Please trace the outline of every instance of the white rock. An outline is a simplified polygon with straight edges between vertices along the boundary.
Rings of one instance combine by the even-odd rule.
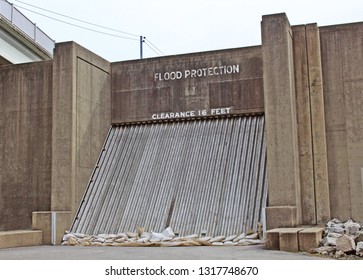
[[[208,240],[212,243],[216,242],[220,242],[224,240],[225,238],[225,236],[219,236],[215,237],[210,240]]]
[[[325,231],[327,233],[325,234],[331,233],[335,233],[344,234],[344,228],[342,227],[327,227]]]
[[[337,250],[339,250],[345,253],[350,252],[355,250],[355,243],[353,238],[345,234],[340,237],[336,239],[336,246]]]
[[[359,223],[356,223],[350,220],[348,221],[344,224],[346,234],[353,235],[357,234],[359,232],[360,228],[361,227]]]
[[[333,233],[328,233],[327,236],[333,238],[338,238],[342,236],[343,235],[339,233],[335,233],[331,232]]]
[[[327,227],[331,227],[337,224],[342,224],[342,221],[338,219],[335,218],[331,220],[327,223]]]
[[[321,246],[323,247],[314,248],[309,250],[310,253],[315,254],[322,254],[324,252],[331,253],[335,251],[336,250],[335,247],[329,246]]]
[[[358,242],[356,246],[356,254],[360,256],[363,256],[363,242]]]
[[[343,252],[339,250],[337,251],[336,251],[334,256],[336,257],[334,258],[342,258],[346,256],[347,255]]]
[[[356,234],[355,238],[354,238],[356,243],[362,242],[363,240],[363,231],[360,231]]]
[[[336,242],[338,237],[333,237],[327,236],[323,238],[321,242],[321,245],[326,246],[336,246]],[[340,237],[343,235],[338,236]]]

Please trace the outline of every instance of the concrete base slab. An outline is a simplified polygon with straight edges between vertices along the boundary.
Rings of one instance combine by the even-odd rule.
[[[6,231],[0,232],[0,248],[25,247],[28,246],[37,246],[42,245],[43,241],[42,232],[41,230],[17,230],[15,231]]]
[[[298,252],[299,250],[299,240],[298,236],[299,232],[303,230],[303,228],[285,228],[280,231],[279,238],[280,251],[294,252]]]
[[[310,249],[318,247],[324,231],[324,227],[306,227],[303,226],[295,228],[278,228],[266,231],[266,238],[265,245],[266,249],[271,250],[279,250],[289,252],[296,252],[300,251],[305,252],[309,252]]]
[[[324,227],[316,227],[312,228],[306,228],[299,232],[298,239],[299,237],[299,250],[305,252],[309,252],[310,249],[319,247],[319,243],[323,236],[324,231]]]
[[[266,249],[271,250],[280,250],[279,239],[280,229],[274,229],[266,231],[266,239],[265,243]]]

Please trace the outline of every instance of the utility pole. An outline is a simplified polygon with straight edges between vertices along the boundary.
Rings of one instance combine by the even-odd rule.
[[[145,37],[141,36],[140,37],[140,59],[143,59],[143,44],[145,41]]]

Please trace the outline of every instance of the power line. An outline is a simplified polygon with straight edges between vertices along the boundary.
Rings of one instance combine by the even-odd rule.
[[[37,9],[51,13],[57,15],[70,19],[80,22],[97,27],[108,30],[116,32],[125,34],[127,35],[139,37],[139,35],[123,31],[115,29],[100,25],[87,21],[83,20],[73,17],[69,16],[56,12],[46,9],[30,4],[23,2],[24,1],[15,0],[15,1]],[[27,10],[29,11],[31,11],[23,7],[19,6],[19,7]]]
[[[153,44],[150,40],[145,37],[145,39],[149,44],[150,42],[150,46],[151,44],[161,55],[165,55],[160,49]]]
[[[49,16],[35,11],[29,9],[18,5],[13,5],[15,6],[33,13],[43,16],[56,21],[73,26],[79,28],[94,32],[105,35],[120,38],[125,39],[138,41],[138,39],[134,38],[127,37],[114,34],[101,31],[93,29],[78,25],[65,21]]]
[[[160,53],[147,42],[149,41],[144,40],[143,42],[156,54],[160,56],[161,55],[163,54]]]
[[[38,15],[60,22],[68,25],[97,33],[118,38],[131,40],[138,41],[138,38],[133,38],[119,35],[90,28],[76,24],[63,20],[41,13],[19,5],[13,4],[17,7]],[[115,29],[100,25],[73,17],[69,16],[59,13],[46,9],[30,4],[18,0],[14,0],[14,1],[30,6],[34,8],[66,18],[83,23],[100,28],[107,30],[124,34],[131,36],[140,37],[140,36],[135,34]],[[159,56],[164,56],[165,54],[149,40],[144,36],[143,44],[144,42],[153,52]]]

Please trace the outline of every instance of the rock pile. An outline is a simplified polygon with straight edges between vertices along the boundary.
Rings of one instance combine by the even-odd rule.
[[[210,237],[206,236],[201,237],[196,234],[189,235],[180,237],[176,236],[172,229],[169,227],[161,233],[151,232],[145,232],[143,228],[137,227],[137,233],[133,232],[129,232],[114,234],[106,234],[90,235],[75,233],[66,233],[63,238],[62,245],[85,246],[121,246],[132,247],[155,246],[234,246],[253,245],[262,244],[261,233],[255,232],[249,232],[249,234],[243,233],[239,235]]]
[[[355,256],[363,257],[363,230],[362,225],[349,219],[347,222],[343,222],[335,218],[327,223],[325,230],[324,236],[320,243],[321,247],[312,249],[311,248],[310,253],[323,255],[338,258],[344,258],[348,256],[357,255]]]

